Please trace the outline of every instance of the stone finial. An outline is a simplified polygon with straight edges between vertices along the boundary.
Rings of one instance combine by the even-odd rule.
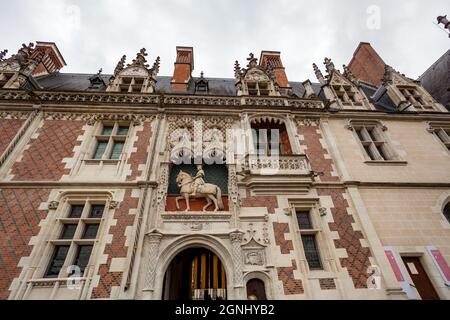
[[[447,15],[443,16],[438,16],[437,18],[438,24],[443,24],[445,29],[448,29],[450,32],[450,21],[448,20]],[[450,34],[449,32],[449,36],[450,38]]]
[[[103,70],[104,69],[100,68],[97,73],[97,76],[100,76],[102,74]]]
[[[158,75],[160,68],[160,62],[161,60],[159,56],[158,56],[155,61],[152,67],[151,72],[154,77],[156,77]]]
[[[204,79],[204,73],[205,72],[201,71],[200,76],[201,79]]]
[[[146,57],[148,56],[148,53],[147,53],[145,48],[142,48],[137,54],[135,59],[133,60],[131,64],[127,65],[130,66],[141,66],[147,68],[149,68],[149,66],[147,63]]]
[[[343,75],[345,77],[349,80],[353,82],[356,82],[357,80],[355,76],[353,74],[349,68],[349,67],[344,64],[343,67],[344,72]]]
[[[22,43],[22,47],[18,50],[17,54],[13,55],[10,59],[16,61],[21,67],[25,67],[28,65],[31,54],[32,53],[34,49],[34,44],[32,43],[27,44],[29,45],[23,44]]]
[[[117,76],[118,74],[119,73],[124,69],[126,60],[126,55],[123,55],[119,62],[118,63],[114,71],[114,76]]]
[[[325,79],[321,71],[318,67],[317,64],[313,63],[313,66],[314,72],[319,82],[323,85],[326,83]]]
[[[396,71],[391,66],[387,65],[385,65],[385,72],[383,78],[383,83],[384,85],[391,84],[393,80],[393,73]]]
[[[234,67],[235,77],[237,79],[239,79],[241,77],[242,71],[239,63],[236,59]]]
[[[325,58],[324,60],[324,64],[328,73],[329,74],[330,74],[335,70],[335,66],[331,59],[329,58]]]
[[[0,52],[0,61],[3,61],[5,59],[6,55],[8,52],[8,50],[6,49]]]
[[[247,66],[247,68],[253,68],[257,66],[257,58],[255,58],[253,53],[250,53],[249,56],[249,58],[247,58],[247,62],[248,60],[249,62]]]

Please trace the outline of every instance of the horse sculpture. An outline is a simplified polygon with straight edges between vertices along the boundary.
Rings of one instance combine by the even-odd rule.
[[[186,200],[186,212],[190,211],[190,198],[194,199],[203,198],[207,199],[207,203],[202,210],[204,211],[214,203],[215,207],[214,212],[224,209],[222,198],[222,191],[217,185],[206,183],[198,188],[197,192],[195,196],[192,195],[194,190],[192,185],[195,179],[188,173],[181,171],[177,176],[176,181],[179,188],[180,186],[180,192],[181,196],[176,198],[176,206],[177,210],[180,210],[179,204],[179,200]]]

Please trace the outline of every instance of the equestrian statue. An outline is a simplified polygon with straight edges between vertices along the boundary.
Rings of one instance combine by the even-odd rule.
[[[190,199],[197,199],[204,198],[207,200],[207,204],[203,207],[203,211],[204,211],[213,204],[216,206],[214,212],[224,209],[222,198],[222,192],[219,186],[211,184],[205,182],[205,173],[203,169],[202,165],[197,165],[197,174],[193,178],[191,174],[181,171],[178,173],[176,180],[177,184],[180,189],[181,196],[176,198],[176,204],[177,210],[180,210],[179,204],[179,200],[186,200],[186,212],[190,211]]]

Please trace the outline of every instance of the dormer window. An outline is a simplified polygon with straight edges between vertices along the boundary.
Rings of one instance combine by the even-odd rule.
[[[415,87],[403,86],[399,86],[398,88],[399,90],[405,98],[405,99],[409,101],[413,107],[417,110],[434,110],[433,106],[427,104],[424,100],[421,93]]]
[[[6,73],[0,73],[0,88],[3,88],[13,76],[15,74],[13,73],[8,73],[4,72]]]
[[[355,91],[353,87],[350,85],[343,84],[345,85],[333,85],[333,88],[338,98],[342,104],[361,105],[361,102],[357,96]]]
[[[292,149],[290,144],[289,137],[285,124],[276,120],[263,120],[259,121],[253,121],[251,124],[253,139],[254,148],[256,153],[260,156],[274,156],[279,155],[281,156],[292,155]]]
[[[198,94],[204,94],[208,93],[209,89],[209,83],[207,79],[203,77],[205,76],[204,75],[203,70],[199,79],[195,81],[195,93]]]
[[[120,86],[120,92],[127,93],[140,93],[142,90],[144,83],[145,79],[141,77],[121,77],[120,79],[120,83],[119,88]]]
[[[248,91],[249,95],[254,96],[269,96],[269,83],[265,82],[247,82]]]

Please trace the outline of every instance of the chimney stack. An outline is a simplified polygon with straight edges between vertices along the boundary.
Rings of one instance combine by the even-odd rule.
[[[280,52],[272,51],[262,51],[260,59],[260,66],[265,69],[270,68],[272,69],[276,80],[281,90],[282,89],[291,89],[288,80],[284,67],[281,60]]]
[[[172,91],[187,91],[191,77],[192,72],[194,69],[194,56],[193,47],[176,47],[177,53],[176,60],[174,66],[174,73],[172,78],[171,85]]]
[[[55,43],[51,42],[43,42],[37,41],[36,46],[31,55],[31,58],[37,57],[38,55],[42,55],[42,60],[33,72],[34,77],[45,75],[57,72],[67,65]]]

